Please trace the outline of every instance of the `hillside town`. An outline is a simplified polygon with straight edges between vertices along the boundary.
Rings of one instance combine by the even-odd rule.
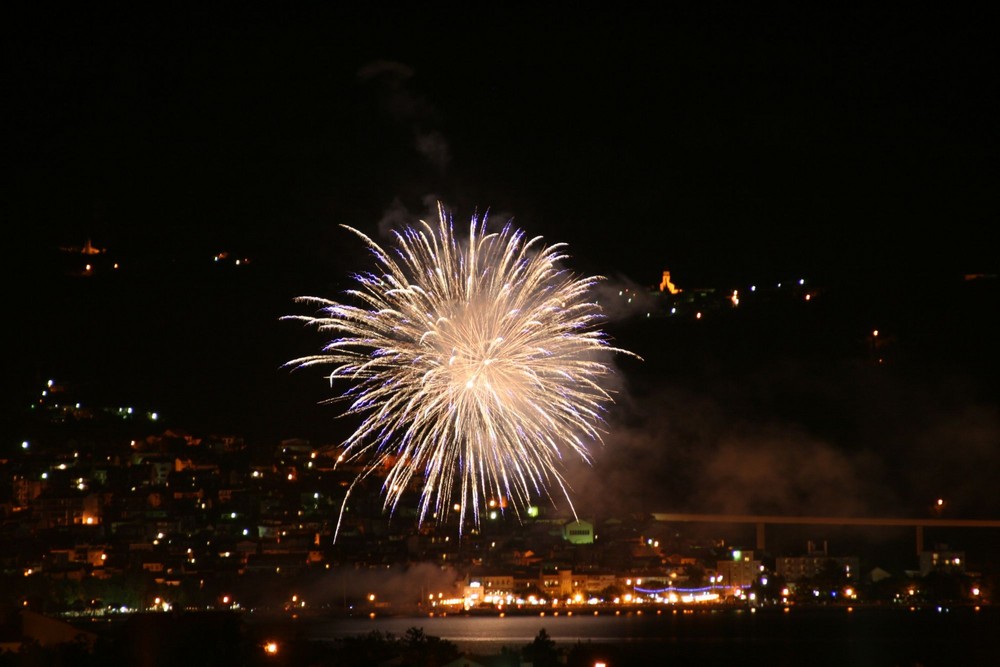
[[[458,526],[459,506],[450,517],[417,519],[421,481],[416,476],[392,514],[384,509],[376,475],[362,482],[344,503],[345,494],[362,468],[344,460],[342,449],[293,440],[253,448],[236,435],[196,435],[173,429],[158,430],[158,414],[127,407],[90,407],[74,400],[72,387],[53,379],[40,388],[33,424],[38,435],[1,460],[3,537],[0,541],[4,607],[60,615],[109,615],[177,609],[234,609],[250,613],[339,614],[566,613],[611,609],[697,605],[886,604],[890,605],[989,604],[994,573],[969,570],[965,553],[940,544],[914,555],[910,568],[890,572],[863,553],[842,553],[824,541],[808,541],[798,553],[774,553],[689,531],[688,524],[670,523],[648,516],[576,517],[542,502],[519,512],[504,498],[487,499],[479,518]]]

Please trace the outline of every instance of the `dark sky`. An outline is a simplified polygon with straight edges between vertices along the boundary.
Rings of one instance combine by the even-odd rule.
[[[625,489],[630,463],[653,451],[655,488],[679,488],[670,501],[680,507],[701,474],[727,479],[727,488],[773,490],[773,496],[734,504],[761,511],[796,502],[826,512],[848,493],[852,512],[883,504],[905,513],[941,488],[939,446],[972,452],[945,482],[979,471],[983,482],[966,492],[966,509],[982,504],[998,464],[996,358],[989,320],[997,295],[937,290],[969,273],[999,272],[995,241],[998,114],[996,16],[985,11],[826,7],[788,11],[657,6],[655,11],[578,2],[572,7],[508,2],[456,13],[378,3],[227,4],[185,3],[123,9],[20,3],[3,17],[3,151],[8,167],[4,198],[11,310],[19,328],[9,376],[15,393],[34,380],[63,373],[107,393],[164,403],[190,422],[255,433],[263,441],[315,430],[331,421],[321,377],[290,377],[279,365],[318,342],[277,322],[301,293],[332,297],[365,254],[340,223],[379,237],[388,227],[428,215],[439,198],[461,219],[486,210],[552,242],[567,242],[573,268],[640,285],[653,285],[667,268],[681,287],[718,287],[803,276],[834,289],[823,319],[773,319],[697,337],[621,330],[648,360],[625,379],[624,414],[595,473]],[[58,246],[82,245],[88,238],[124,264],[119,283],[71,279],[51,269]],[[865,335],[873,326],[894,327],[904,365],[892,374],[873,377],[865,364]],[[222,250],[252,258],[253,273],[210,274],[203,260]],[[815,460],[825,475],[802,476],[787,468]],[[834,288],[845,284],[872,297],[862,304]],[[718,487],[709,509],[735,509]],[[795,323],[789,336],[774,338],[784,322]],[[775,484],[773,460],[787,483]],[[887,492],[887,478],[906,478]]]
[[[488,208],[553,241],[566,241],[581,263],[623,271],[639,282],[653,282],[665,266],[696,283],[780,271],[835,274],[884,266],[917,271],[980,271],[997,269],[986,240],[994,210],[998,107],[993,13],[879,9],[754,10],[623,9],[583,2],[574,9],[502,3],[490,8],[452,12],[395,8],[394,3],[335,10],[313,2],[290,8],[264,3],[205,9],[196,5],[118,10],[25,4],[5,19],[5,154],[12,173],[8,217],[19,229],[29,225],[64,244],[90,236],[117,249],[144,244],[235,244],[299,255],[321,254],[338,241],[338,222],[372,230],[395,200],[414,217],[426,214],[425,198],[441,197],[461,218]]]

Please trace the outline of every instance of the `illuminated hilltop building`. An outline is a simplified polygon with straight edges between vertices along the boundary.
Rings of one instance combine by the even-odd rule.
[[[63,252],[87,255],[90,256],[104,254],[107,249],[95,247],[89,237],[82,247],[70,246],[60,248]]]
[[[593,544],[594,540],[594,527],[592,523],[581,520],[577,520],[563,525],[563,538],[572,544]]]
[[[118,262],[110,260],[107,256],[106,248],[95,246],[89,237],[83,246],[60,246],[59,251],[70,257],[65,260],[69,264],[64,267],[68,274],[80,277],[90,277],[98,273],[102,273],[106,270],[116,270],[120,268]]]
[[[661,281],[659,287],[660,292],[666,291],[673,295],[679,294],[682,290],[675,285],[671,280],[671,274],[669,270],[664,270],[663,272]]]

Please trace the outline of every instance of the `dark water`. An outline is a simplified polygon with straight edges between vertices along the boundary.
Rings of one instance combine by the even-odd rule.
[[[903,609],[842,608],[775,610],[703,610],[637,614],[567,615],[484,617],[389,617],[310,620],[298,628],[299,635],[324,641],[378,631],[399,636],[414,627],[457,644],[462,650],[484,655],[499,653],[503,646],[519,649],[532,641],[543,628],[556,642],[558,647],[569,650],[583,643],[597,650],[606,647],[610,665],[655,664],[732,665],[862,665],[867,666],[1000,665],[1000,610],[993,608]]]

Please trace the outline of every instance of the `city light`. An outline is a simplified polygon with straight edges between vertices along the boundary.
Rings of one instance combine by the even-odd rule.
[[[491,488],[479,501],[486,524],[469,527],[468,539],[452,532],[461,516],[471,517],[472,497],[455,495],[434,517],[436,525],[400,528],[414,512],[410,497],[426,482],[417,470],[412,479],[362,489],[400,494],[407,513],[391,521],[366,499],[352,504],[346,522],[351,539],[334,548],[328,515],[352,488],[349,476],[361,466],[345,457],[342,445],[280,444],[269,458],[266,451],[247,458],[239,437],[169,432],[128,417],[140,414],[155,422],[159,413],[115,403],[100,410],[128,428],[145,427],[105,445],[77,438],[55,443],[25,431],[8,446],[7,521],[31,530],[72,533],[73,544],[51,544],[37,554],[19,554],[13,573],[26,590],[61,586],[70,571],[88,598],[56,603],[53,615],[89,617],[173,610],[254,613],[234,602],[257,598],[256,582],[269,578],[262,610],[285,610],[289,620],[338,611],[358,617],[385,618],[414,613],[443,617],[453,613],[509,618],[527,614],[563,619],[578,615],[631,618],[646,615],[741,613],[796,612],[818,605],[861,615],[873,605],[957,614],[994,605],[991,588],[971,582],[989,580],[984,572],[970,570],[981,556],[938,546],[896,577],[891,593],[870,588],[854,555],[823,571],[830,581],[802,572],[811,566],[765,565],[751,542],[714,541],[711,556],[669,521],[631,526],[625,534],[618,523],[599,526],[592,518],[574,517],[563,506],[543,511],[534,503],[522,508],[500,488]],[[92,423],[89,403],[62,400],[68,385],[49,381],[39,405],[60,408],[51,421],[61,428]],[[743,309],[755,307],[752,288],[719,291],[714,302],[698,301],[699,311],[678,299],[683,317],[707,317],[706,327],[741,315],[714,316],[726,309],[726,299]],[[943,487],[920,489],[911,529],[949,524],[944,514],[959,511],[959,505],[932,492]],[[587,522],[590,540],[600,532],[608,561],[575,571],[576,546],[567,536]],[[395,552],[418,557],[435,573],[434,588],[400,585]],[[116,583],[124,570],[147,585],[126,604],[114,597],[102,607],[99,589]],[[323,570],[329,582],[307,602],[297,593],[308,576]],[[920,569],[957,578],[945,601]],[[885,344],[888,331],[862,326],[869,345]],[[279,643],[256,639],[250,649],[276,654]],[[546,536],[537,542],[520,534],[526,526]],[[546,565],[554,553],[566,557],[553,572]],[[218,572],[227,592],[222,594],[211,578]],[[28,606],[29,598],[19,593],[11,604]],[[388,470],[397,458],[388,454],[380,464]],[[412,598],[401,602],[396,589],[406,589]],[[623,304],[640,293],[623,291]],[[666,305],[652,313],[666,316]]]

